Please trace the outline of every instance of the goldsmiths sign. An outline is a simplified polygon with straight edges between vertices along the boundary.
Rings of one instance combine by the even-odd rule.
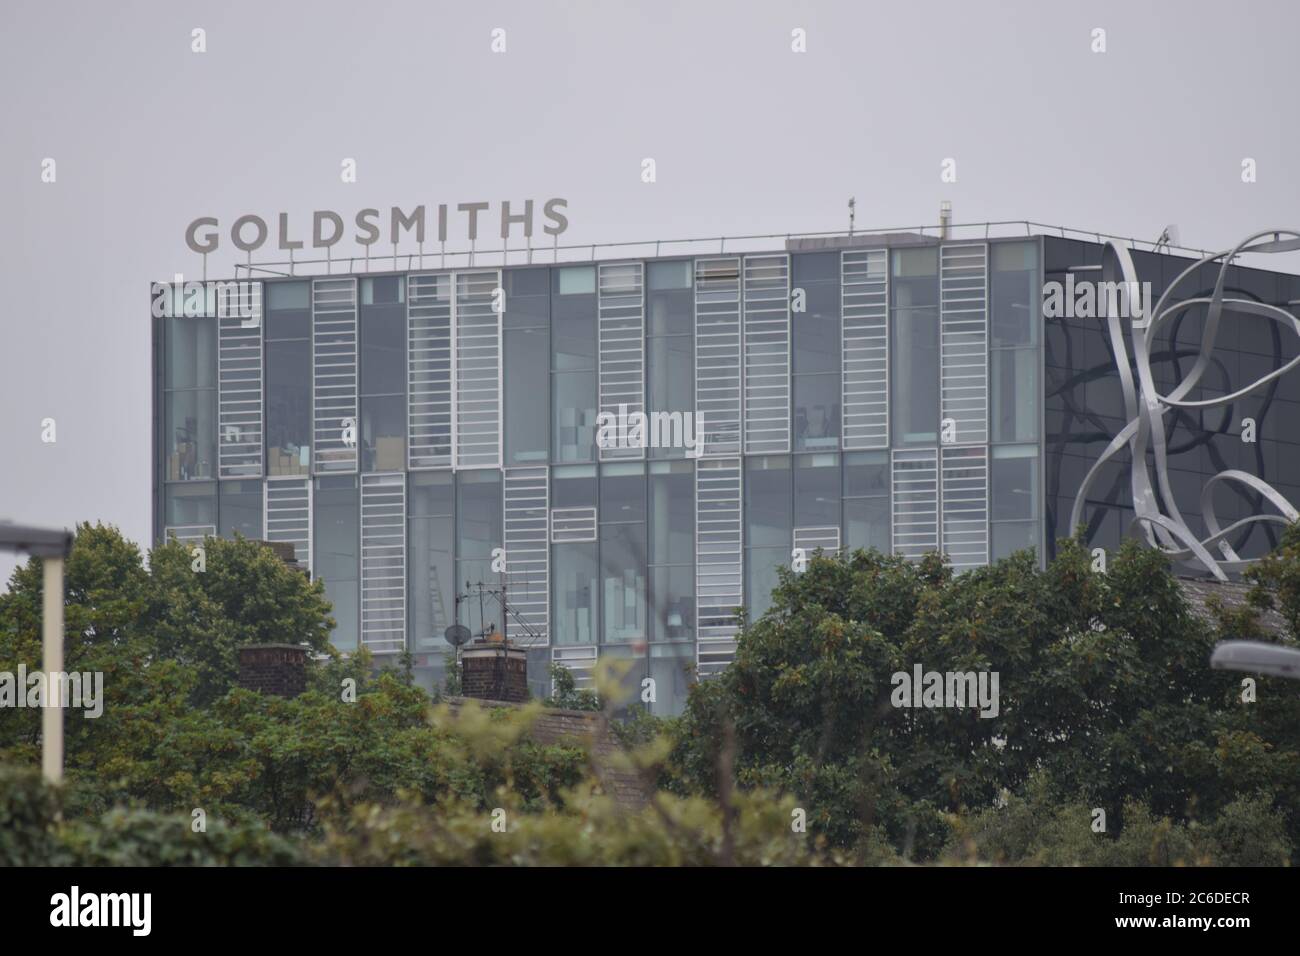
[[[483,236],[509,240],[515,227],[525,240],[533,237],[537,203],[530,199],[514,205],[510,202],[472,202],[432,207],[417,205],[408,211],[392,206],[384,216],[378,208],[361,209],[352,217],[353,241],[364,248],[379,242],[386,232],[388,244],[397,245],[403,234],[412,235],[417,243],[424,243],[428,231],[437,242],[446,242],[450,232],[453,238],[463,238],[473,242]],[[184,231],[187,247],[200,254],[216,252],[226,234],[237,250],[250,253],[263,249],[272,235],[267,219],[255,214],[244,214],[233,221],[227,232],[216,217],[204,216],[193,220]],[[278,213],[275,248],[285,252],[301,249],[309,242],[312,249],[328,249],[342,240],[347,229],[343,215],[331,210],[316,210],[312,215],[309,234],[304,231],[305,223],[291,223],[289,213]],[[555,237],[567,231],[567,199],[549,198],[540,204],[541,232]]]

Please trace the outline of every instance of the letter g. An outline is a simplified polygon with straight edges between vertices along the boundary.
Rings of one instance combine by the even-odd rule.
[[[213,217],[200,217],[191,222],[186,230],[185,237],[188,247],[193,251],[201,254],[215,251],[218,246],[218,232],[212,231],[207,233],[200,244],[196,239],[195,233],[201,226],[211,226],[214,231],[218,224],[218,220]]]

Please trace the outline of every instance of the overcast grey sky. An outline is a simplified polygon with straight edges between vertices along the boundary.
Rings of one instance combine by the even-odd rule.
[[[1259,228],[1300,225],[1300,125],[1295,121],[1300,4],[1293,2],[1053,2],[1042,0],[659,2],[90,2],[4,0],[0,13],[0,517],[47,526],[102,518],[141,542],[150,534],[150,377],[148,283],[201,267],[182,241],[185,225],[200,214],[230,222],[246,211],[310,224],[311,210],[401,206],[562,196],[569,200],[567,242],[591,242],[844,228],[846,198],[856,194],[860,228],[933,223],[941,198],[953,201],[956,222],[1022,218],[1150,239],[1176,221],[1185,245],[1221,248]],[[229,275],[234,253],[227,238],[208,273]],[[357,159],[357,183],[339,180],[343,157]],[[957,183],[940,183],[940,163],[957,159]],[[41,420],[57,421],[57,443],[41,443]],[[1258,182],[1240,181],[1245,156],[1257,160]],[[207,53],[191,53],[191,30],[206,30]],[[807,30],[807,53],[790,51],[794,28]],[[491,52],[491,30],[506,30],[506,53]],[[657,182],[640,181],[644,157],[656,160]],[[1092,30],[1106,29],[1106,53],[1092,53]],[[46,157],[57,161],[57,182],[40,181]]]

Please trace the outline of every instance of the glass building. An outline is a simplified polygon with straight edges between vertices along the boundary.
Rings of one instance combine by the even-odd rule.
[[[291,543],[334,605],[336,647],[391,655],[409,649],[425,686],[441,682],[448,624],[495,628],[528,648],[533,694],[546,694],[551,661],[569,668],[585,684],[601,654],[631,660],[630,686],[654,678],[653,713],[678,713],[690,681],[715,673],[734,657],[738,607],[754,618],[767,608],[778,568],[815,549],[872,548],[914,557],[940,549],[960,572],[1028,547],[1045,556],[1066,527],[1082,474],[1124,423],[1102,324],[1044,319],[1043,283],[1065,271],[1099,262],[1101,245],[1042,236],[966,241],[895,234],[787,242],[784,251],[261,280],[251,284],[253,314],[155,318],[155,538],[243,535]],[[1178,421],[1175,470],[1192,478],[1230,466],[1259,468],[1300,501],[1296,422],[1300,384],[1286,378],[1239,408]],[[1109,475],[1085,517],[1090,540],[1112,548],[1128,530],[1126,481]],[[1277,359],[1282,345],[1266,330],[1218,351],[1229,377]],[[1234,281],[1272,303],[1300,299],[1296,278],[1240,269]],[[1229,431],[1247,410],[1261,423],[1260,441],[1246,452]],[[1167,335],[1172,377],[1195,326],[1190,318]],[[1158,283],[1188,260],[1149,254],[1139,264]],[[506,590],[511,614],[475,593],[478,582]],[[1246,551],[1271,544],[1270,529],[1258,528]],[[627,441],[611,441],[610,415]]]

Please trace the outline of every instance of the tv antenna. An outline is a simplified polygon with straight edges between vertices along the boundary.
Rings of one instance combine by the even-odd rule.
[[[543,638],[536,628],[526,621],[509,603],[507,597],[507,587],[503,582],[498,588],[481,582],[472,583],[466,580],[464,592],[455,598],[457,609],[461,603],[477,596],[480,610],[480,627],[478,633],[473,636],[482,641],[492,641],[497,632],[495,623],[486,621],[486,609],[488,601],[495,601],[502,609],[502,627],[500,639],[506,643],[508,629],[512,627],[525,635],[525,640],[515,642],[522,646],[535,646],[543,643]],[[470,634],[469,629],[462,626],[467,642]],[[447,640],[451,642],[452,628],[448,628]]]
[[[1179,227],[1175,224],[1169,224],[1163,230],[1161,234],[1156,241],[1153,248],[1153,252],[1159,252],[1162,248],[1169,252],[1170,245],[1177,245],[1179,241]]]

